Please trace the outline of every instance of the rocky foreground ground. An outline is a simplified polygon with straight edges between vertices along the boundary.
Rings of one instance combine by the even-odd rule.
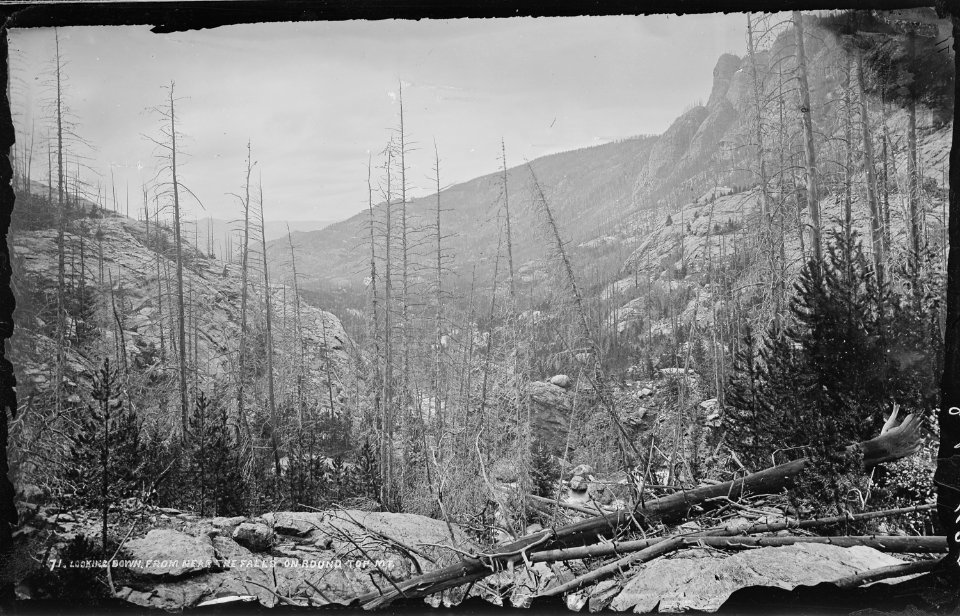
[[[441,521],[416,515],[350,510],[272,513],[257,517],[206,518],[170,509],[140,511],[138,524],[118,524],[110,529],[126,539],[110,570],[116,596],[136,606],[172,610],[234,602],[258,602],[266,607],[348,605],[358,596],[390,588],[399,581],[455,563],[464,555],[481,551],[461,529]],[[846,548],[821,544],[796,545],[727,552],[704,547],[691,549],[635,567],[616,580],[608,580],[565,597],[569,609],[648,612],[715,611],[738,589],[760,585],[788,589],[833,581],[868,570],[898,563],[902,560],[865,546]],[[495,572],[484,580],[426,598],[429,605],[456,605],[469,596],[498,605],[529,606],[535,596],[588,570],[582,559],[555,563],[539,562]],[[67,541],[78,534],[98,538],[100,519],[95,512],[59,513],[50,508],[36,508],[18,535],[32,538],[34,547],[42,547],[49,567],[97,566],[103,563],[70,563],[61,558]],[[20,585],[21,598],[29,598],[29,588]]]

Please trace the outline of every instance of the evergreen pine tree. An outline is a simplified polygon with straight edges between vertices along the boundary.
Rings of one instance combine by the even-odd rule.
[[[92,398],[95,403],[87,405],[78,419],[79,427],[70,449],[70,462],[63,481],[65,504],[86,507],[100,507],[104,519],[103,540],[106,541],[106,516],[112,504],[137,494],[142,465],[140,453],[140,423],[134,411],[120,400],[116,373],[106,358],[100,368],[93,376]]]
[[[226,410],[222,405],[214,405],[201,391],[196,397],[189,423],[190,430],[194,437],[190,454],[196,490],[195,498],[201,515],[211,513],[218,516],[238,515],[244,512],[243,494],[245,493],[238,448],[235,443],[228,425]]]
[[[357,482],[358,494],[364,496],[376,499],[380,493],[379,479],[380,475],[379,466],[374,449],[367,438],[357,454]]]
[[[780,332],[771,332],[762,346],[749,334],[738,358],[725,396],[728,403],[724,419],[728,443],[734,451],[754,465],[763,466],[808,454],[815,463],[801,481],[802,492],[827,494],[838,507],[843,496],[843,478],[857,459],[844,453],[844,445],[875,437],[895,402],[915,413],[930,408],[938,360],[927,316],[916,313],[911,294],[901,297],[880,286],[857,238],[835,233],[829,238],[823,264],[808,263],[800,275],[791,307],[791,323]]]

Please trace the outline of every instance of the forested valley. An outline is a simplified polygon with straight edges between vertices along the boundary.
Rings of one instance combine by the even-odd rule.
[[[934,507],[946,317],[950,151],[953,136],[954,55],[951,20],[921,10],[744,14],[744,49],[718,58],[707,98],[687,106],[667,130],[526,161],[512,159],[510,142],[496,136],[499,171],[451,186],[444,179],[444,135],[420,134],[416,107],[405,107],[400,84],[395,117],[374,119],[388,127],[366,161],[368,206],[350,218],[317,230],[270,233],[271,179],[260,174],[256,141],[248,141],[232,195],[236,218],[226,230],[198,224],[193,190],[181,180],[190,142],[180,117],[192,99],[172,80],[143,118],[157,157],[143,186],[119,186],[105,170],[89,170],[83,118],[71,113],[70,64],[53,35],[44,124],[18,125],[13,159],[16,200],[8,236],[17,313],[7,353],[16,370],[18,407],[8,426],[8,457],[19,519],[8,569],[18,597],[176,609],[249,601],[272,607],[338,604],[376,608],[400,600],[452,606],[473,598],[523,608],[559,596],[571,610],[716,611],[740,588],[833,585],[842,589],[932,571],[956,541]],[[951,590],[924,593],[925,609],[951,604]],[[407,158],[417,148],[431,151],[432,168],[413,168]],[[50,565],[73,560],[114,562],[82,569]]]

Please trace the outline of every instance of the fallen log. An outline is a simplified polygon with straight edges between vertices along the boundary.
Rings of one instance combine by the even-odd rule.
[[[386,606],[399,597],[414,598],[427,596],[446,588],[481,579],[497,570],[527,558],[532,548],[539,547],[537,551],[567,547],[587,541],[592,542],[599,535],[612,536],[626,525],[638,523],[637,517],[666,520],[685,516],[692,507],[719,496],[737,496],[748,493],[777,493],[787,486],[809,463],[809,458],[802,458],[734,480],[715,485],[701,487],[648,501],[634,511],[622,510],[612,514],[601,515],[555,530],[548,530],[520,538],[491,553],[465,558],[456,564],[397,583],[395,589],[364,594],[353,601],[366,609]],[[862,452],[864,467],[901,458],[916,452],[921,444],[918,420],[911,414],[900,424],[874,439],[847,447],[848,452]]]
[[[777,532],[781,530],[796,529],[804,529],[827,526],[840,523],[865,520],[931,510],[936,508],[935,502],[922,505],[839,516],[835,516],[805,520],[786,520],[779,522],[767,523],[756,523],[739,528],[740,534],[748,534]]]
[[[699,537],[733,535],[750,535],[758,533],[774,533],[783,530],[816,528],[846,522],[887,517],[920,511],[928,511],[936,507],[935,503],[910,507],[900,507],[896,509],[884,509],[880,511],[870,511],[843,516],[833,516],[808,520],[786,520],[781,522],[749,524],[745,526],[741,524],[729,524],[681,535],[687,537]],[[615,541],[599,544],[538,551],[529,556],[530,562],[555,562],[616,555],[641,550],[667,538],[665,537],[653,537],[648,539],[639,539],[631,541]]]
[[[947,542],[945,536],[892,536],[870,535],[866,536],[841,536],[831,537],[809,536],[773,537],[684,537],[685,546],[701,545],[721,549],[744,549],[766,547],[780,547],[802,543],[826,544],[841,547],[866,546],[883,552],[900,553],[947,553]]]
[[[732,535],[745,535],[775,532],[792,529],[806,529],[827,526],[838,523],[886,517],[934,509],[936,505],[932,504],[862,513],[843,516],[835,516],[798,521],[790,520],[774,523],[757,523],[748,525],[736,524],[725,525],[681,535],[685,537],[700,537]],[[541,551],[530,554],[529,562],[554,562],[619,555],[643,549],[666,539],[668,537],[654,537],[646,539],[614,542]]]
[[[927,537],[878,536],[816,537],[737,537],[715,536],[676,536],[652,541],[651,545],[555,587],[546,590],[538,595],[542,597],[556,596],[579,589],[586,585],[606,579],[628,568],[660,557],[683,547],[704,546],[722,549],[743,549],[763,547],[780,547],[801,543],[814,543],[827,544],[843,547],[864,546],[887,552],[932,553],[947,553],[947,542],[945,536]]]
[[[558,596],[568,592],[577,590],[584,586],[604,579],[634,565],[655,559],[683,547],[685,541],[685,537],[672,537],[632,554],[623,557],[617,560],[564,583],[546,590],[538,594],[538,597],[545,597]]]
[[[656,499],[643,504],[641,512],[647,518],[669,520],[684,517],[691,508],[702,504],[711,498],[739,496],[749,493],[776,493],[787,487],[806,467],[811,461],[806,457],[747,475],[742,478],[714,485],[700,487]],[[847,453],[861,452],[864,468],[868,468],[884,462],[896,460],[916,453],[921,446],[920,421],[913,415],[909,415],[900,425],[889,429],[879,437],[847,447]]]
[[[882,580],[929,572],[937,569],[942,561],[938,559],[930,559],[885,567],[863,572],[838,580],[834,583],[841,588],[854,588],[866,584]]]
[[[761,547],[779,547],[801,543],[818,543],[835,545],[841,547],[863,546],[871,547],[880,551],[898,553],[945,553],[947,549],[946,538],[942,536],[891,536],[881,535],[828,537],[814,536],[774,537],[716,536],[701,534],[679,536],[686,546],[700,545],[721,549],[743,549]],[[536,552],[529,556],[529,562],[556,562],[621,555],[639,551],[672,538],[673,537],[657,537],[647,539],[596,544],[593,545]]]

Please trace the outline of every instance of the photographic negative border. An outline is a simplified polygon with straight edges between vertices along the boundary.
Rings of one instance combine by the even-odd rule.
[[[3,27],[0,36],[0,77],[8,83],[8,29],[17,28],[105,25],[149,25],[158,33],[208,28],[234,24],[265,22],[343,20],[488,18],[492,17],[712,13],[837,9],[903,9],[929,7],[930,3],[913,0],[726,0],[718,3],[705,0],[562,0],[536,2],[509,0],[489,0],[474,3],[439,0],[328,0],[316,2],[301,0],[197,1],[161,2],[77,2],[5,3],[0,6]],[[960,238],[960,108],[955,103],[951,153],[949,159],[949,245],[951,249],[947,266],[947,311],[944,370],[941,383],[941,407],[938,413],[941,441],[936,478],[939,516],[949,540],[950,554],[941,562],[948,566],[948,575],[960,584],[960,434]],[[15,300],[11,286],[11,264],[6,237],[15,203],[10,152],[15,140],[9,97],[4,87],[0,112],[0,307],[0,423],[0,608],[10,605],[14,598],[12,583],[2,570],[12,547],[12,530],[17,522],[13,487],[8,477],[7,447],[8,420],[13,418],[17,408],[16,385],[11,359],[5,355],[5,342],[12,336],[15,325]],[[960,31],[960,5],[940,0],[933,4],[938,14],[952,16],[955,52]],[[955,61],[955,101],[960,99],[960,72]]]

